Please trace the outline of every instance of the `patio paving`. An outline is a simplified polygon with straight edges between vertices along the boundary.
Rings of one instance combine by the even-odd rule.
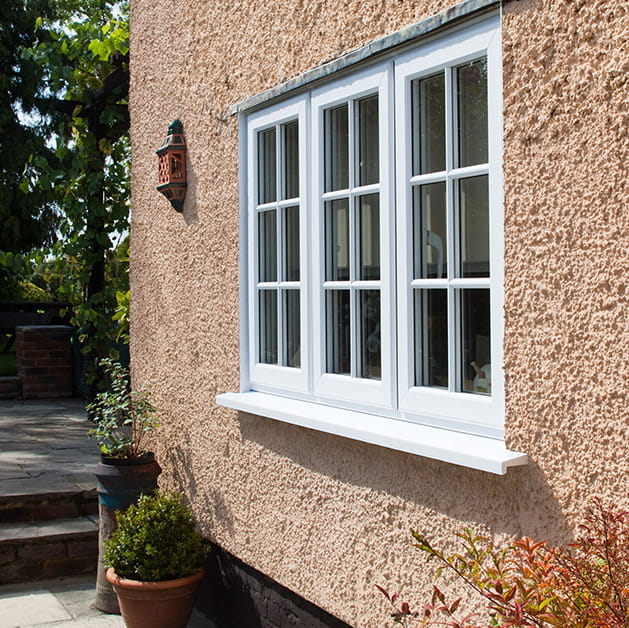
[[[92,424],[87,420],[83,401],[75,399],[31,401],[0,400],[0,499],[13,496],[60,495],[80,491],[91,492],[96,490],[97,484],[94,472],[99,456],[97,444],[86,435]],[[5,628],[77,628],[123,628],[124,622],[120,616],[105,614],[93,607],[95,592],[95,575],[89,574],[0,586],[0,627]],[[205,616],[194,610],[187,628],[217,628]]]

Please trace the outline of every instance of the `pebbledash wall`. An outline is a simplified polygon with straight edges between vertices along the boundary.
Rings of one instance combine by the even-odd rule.
[[[452,544],[452,532],[467,524],[500,536],[523,535],[565,542],[593,496],[628,507],[629,447],[626,434],[629,421],[629,315],[627,307],[629,270],[629,4],[604,0],[506,0],[493,6],[502,16],[504,131],[504,357],[507,447],[528,453],[529,464],[495,475],[238,412],[216,405],[216,394],[239,390],[239,270],[238,123],[229,110],[234,104],[359,47],[456,5],[446,0],[191,0],[174,4],[165,0],[133,0],[131,8],[132,232],[132,366],[136,385],[149,385],[154,392],[162,423],[153,443],[164,472],[161,486],[182,488],[193,505],[204,534],[237,559],[352,626],[385,626],[389,609],[373,585],[378,582],[419,601],[432,576],[410,546],[409,527],[428,531],[438,544]],[[178,215],[156,190],[156,153],[173,118],[181,118],[187,136],[189,185],[184,212]]]

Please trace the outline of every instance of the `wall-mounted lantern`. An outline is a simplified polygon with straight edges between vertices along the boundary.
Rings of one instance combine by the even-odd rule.
[[[186,146],[182,123],[177,118],[168,126],[168,135],[162,147],[156,151],[159,159],[159,182],[157,189],[165,195],[175,209],[180,212],[183,210],[183,203],[185,198],[187,185],[186,156]]]

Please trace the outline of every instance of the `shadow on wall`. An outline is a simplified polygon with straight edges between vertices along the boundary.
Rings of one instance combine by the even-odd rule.
[[[341,485],[349,487],[349,498],[353,487],[367,489],[398,498],[388,509],[387,525],[394,526],[404,513],[407,504],[419,506],[422,510],[476,526],[490,528],[494,533],[518,537],[525,535],[559,545],[572,539],[571,529],[540,468],[535,463],[510,469],[504,477],[352,440],[244,413],[238,413],[243,437]]]
[[[200,487],[194,473],[194,466],[189,448],[178,446],[165,449],[159,456],[164,462],[164,466],[169,469],[176,486],[185,487],[185,493],[191,503],[199,506],[199,512],[211,513],[211,521],[204,521],[210,531],[214,526],[214,522],[220,519],[221,523],[230,533],[234,533],[234,524],[232,515],[222,495],[222,491],[206,485]],[[182,436],[181,442],[185,443],[190,442],[187,434]]]

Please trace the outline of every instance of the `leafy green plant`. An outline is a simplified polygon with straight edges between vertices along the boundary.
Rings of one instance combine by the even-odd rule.
[[[126,512],[117,514],[118,527],[105,543],[104,561],[106,566],[113,567],[116,574],[122,578],[145,581],[160,581],[180,578],[192,575],[203,562],[209,550],[207,545],[195,530],[195,520],[188,506],[184,505],[181,500],[181,493],[156,492],[155,496],[142,495],[136,505],[131,505]]]
[[[459,581],[483,599],[487,605],[486,621],[476,624],[479,614],[468,614],[459,618],[462,597],[449,602],[441,589],[433,584],[431,601],[423,605],[420,611],[412,610],[408,602],[400,602],[398,596],[377,585],[394,607],[393,620],[407,626],[447,626],[451,628],[476,628],[491,626],[506,628],[543,628],[552,626],[566,628],[629,628],[629,513],[609,511],[599,500],[595,500],[583,524],[579,526],[575,542],[565,547],[552,547],[546,542],[535,542],[527,537],[498,548],[491,539],[467,530],[457,533],[462,545],[462,551],[448,554],[434,547],[425,535],[412,531],[416,548],[438,563],[436,579],[445,571],[455,575]]]
[[[105,358],[98,363],[103,368],[108,385],[107,390],[96,395],[95,401],[87,406],[88,412],[95,422],[95,426],[88,434],[96,439],[103,454],[112,458],[137,458],[144,454],[144,440],[146,435],[159,425],[155,415],[155,409],[146,390],[132,391],[130,384],[129,371],[117,362],[109,358]]]

